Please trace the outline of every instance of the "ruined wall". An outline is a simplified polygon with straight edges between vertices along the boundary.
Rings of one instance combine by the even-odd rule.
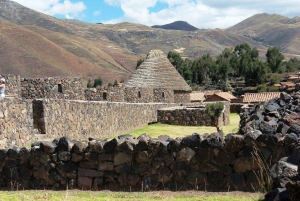
[[[208,103],[198,103],[196,106],[196,104],[192,106],[182,106],[169,108],[165,108],[158,110],[158,122],[174,125],[193,126],[214,126],[213,121],[212,123],[211,119],[206,112],[205,105]],[[219,126],[225,126],[229,124],[230,122],[229,116],[230,110],[230,106],[229,102],[224,102],[224,104],[225,108],[218,121],[219,122]]]
[[[75,139],[86,139],[89,137],[94,137],[96,138],[109,136],[128,131],[133,130],[157,121],[157,110],[164,107],[174,106],[177,104],[167,104],[161,103],[143,104],[110,102],[76,101],[58,100],[49,99],[43,100],[44,104],[44,116],[45,120],[46,134],[48,137],[55,136],[55,137],[68,136]]]
[[[5,98],[2,100],[0,100],[0,147],[10,147],[15,145],[18,146],[25,146],[32,138],[33,133],[33,129],[32,124],[33,124],[32,109],[32,100],[25,100],[14,98]]]
[[[0,75],[0,77],[4,77],[6,81],[5,86],[5,93],[6,97],[13,97],[20,98],[21,96],[21,91],[20,76],[18,75],[13,75],[7,74],[5,75]]]
[[[183,190],[232,191],[257,191],[261,188],[260,183],[256,175],[265,175],[258,157],[263,157],[267,164],[272,165],[281,158],[290,154],[284,151],[292,148],[287,140],[269,135],[260,134],[256,139],[238,135],[227,135],[224,140],[221,132],[211,135],[200,136],[196,134],[179,139],[164,137],[157,139],[153,139],[145,134],[136,139],[131,136],[123,136],[110,140],[93,140],[85,142],[72,141],[66,138],[47,142],[35,143],[31,149],[24,148],[18,149],[0,150],[0,187],[4,189],[74,189],[100,190],[104,189],[128,191],[135,190],[139,191],[170,190],[178,191]],[[273,138],[273,141],[265,140]]]
[[[67,78],[53,77],[48,78],[22,78],[21,83],[22,97],[29,99],[49,98],[58,99],[83,100],[85,100],[84,93],[85,85],[84,87],[83,81],[79,78]]]

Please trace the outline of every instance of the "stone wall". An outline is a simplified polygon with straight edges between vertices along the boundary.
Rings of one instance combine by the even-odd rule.
[[[153,89],[154,102],[161,102],[174,103],[174,91],[170,89],[160,88],[156,88],[158,89]]]
[[[110,87],[106,89],[98,88],[91,88],[85,89],[85,99],[91,101],[101,101],[120,102],[124,102],[124,89],[120,87]]]
[[[119,102],[146,103],[155,102],[174,103],[174,94],[173,90],[161,88],[156,89],[146,88],[133,88],[113,87],[109,87],[105,89],[99,88],[93,88],[87,89],[85,90],[85,94],[86,100],[95,101],[102,101]]]
[[[25,100],[14,98],[5,98],[2,100],[0,100],[0,147],[10,147],[15,145],[18,146],[25,146],[32,139],[33,133],[33,129],[32,124],[33,126],[32,107],[32,100]]]
[[[261,187],[256,175],[264,174],[258,161],[253,153],[258,152],[267,164],[272,165],[282,157],[288,155],[285,151],[289,145],[286,140],[267,141],[268,135],[261,134],[255,139],[239,135],[227,135],[224,140],[221,132],[202,136],[195,134],[182,138],[173,139],[165,136],[158,139],[153,139],[145,134],[136,139],[129,135],[109,140],[91,140],[87,142],[72,141],[67,138],[63,138],[49,142],[34,143],[31,149],[24,148],[18,149],[0,150],[0,187],[4,189],[61,189],[100,190],[104,189],[128,191],[134,190],[141,191],[164,190],[195,190],[222,191],[258,191]]]
[[[85,85],[84,87],[83,81],[79,78],[67,78],[53,77],[48,78],[22,78],[21,83],[22,97],[28,99],[36,99],[45,98],[60,99],[81,100],[85,100],[84,93]]]
[[[157,122],[157,110],[166,107],[174,106],[177,104],[151,103],[147,104],[133,103],[128,103],[89,101],[77,101],[61,100],[48,99],[43,100],[46,134],[48,138],[57,137],[68,136],[75,139],[86,139],[89,137],[106,137],[136,129],[149,124],[147,123]]]
[[[192,106],[182,106],[167,108],[165,108],[158,110],[158,122],[174,125],[193,126],[214,126],[213,121],[212,123],[211,119],[206,112],[205,105],[208,103],[197,103],[199,104],[195,104]],[[230,123],[229,116],[230,110],[230,106],[229,102],[224,102],[224,104],[225,108],[218,121],[219,122],[219,126],[225,126],[229,124]]]
[[[124,91],[124,100],[125,102],[134,103],[149,103],[154,102],[153,91],[153,89],[149,88],[125,88]]]
[[[5,75],[1,75],[1,77],[4,77],[6,81],[5,84],[5,95],[8,97],[13,97],[20,98],[21,96],[21,91],[20,76],[18,75],[13,75],[7,74]]]
[[[191,91],[174,91],[174,102],[177,103],[184,104],[182,103],[187,103],[191,102],[190,99],[190,95]]]

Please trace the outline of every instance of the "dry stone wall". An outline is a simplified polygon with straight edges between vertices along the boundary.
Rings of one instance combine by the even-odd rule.
[[[214,126],[213,122],[211,120],[206,111],[205,106],[206,103],[201,103],[201,105],[199,104],[192,106],[183,106],[168,108],[159,109],[158,112],[158,122],[174,125],[193,126]],[[230,123],[229,116],[230,110],[230,106],[229,102],[224,102],[224,110],[218,120],[219,126],[225,126],[229,124]]]
[[[190,95],[191,91],[174,91],[174,101],[175,103],[179,103],[182,104],[191,102],[190,99]]]
[[[153,103],[146,104],[134,103],[102,102],[96,101],[79,101],[61,100],[48,99],[44,100],[43,99],[46,134],[49,137],[53,136],[57,137],[68,136],[75,139],[86,139],[89,137],[102,137],[109,136],[128,131],[147,125],[152,122],[157,122],[157,110],[166,107],[174,106],[177,104]]]
[[[32,124],[33,126],[32,108],[32,100],[25,100],[14,98],[5,98],[2,100],[0,100],[0,147],[23,146],[25,146],[28,142],[32,140],[33,135],[33,131]]]
[[[156,89],[148,88],[132,88],[114,87],[110,87],[106,89],[98,88],[94,88],[86,89],[85,92],[85,96],[86,100],[95,101],[102,101],[121,102],[144,103],[158,102],[169,103],[174,103],[174,91],[170,89],[162,88],[154,88]]]
[[[48,78],[22,78],[21,83],[22,97],[28,99],[50,98],[55,99],[60,99],[81,100],[85,100],[84,91],[85,87],[82,80],[79,78],[67,78],[53,77]]]
[[[120,102],[124,102],[124,89],[120,87],[110,87],[106,89],[98,88],[91,88],[85,89],[85,99],[91,101],[101,101]]]
[[[215,133],[210,135],[202,135],[195,134],[182,138],[173,139],[167,136],[162,136],[158,139],[154,139],[144,134],[136,139],[128,134],[111,140],[91,139],[85,142],[73,141],[67,138],[62,138],[52,141],[34,143],[31,149],[24,148],[18,149],[0,150],[0,187],[4,189],[69,189],[100,190],[104,189],[119,190],[160,190],[189,190],[193,189],[215,191],[256,191],[261,187],[256,175],[262,174],[259,164],[253,154],[257,150],[267,163],[271,165],[287,154],[285,150],[289,145],[284,139],[271,143],[263,140],[265,136],[251,140],[245,136],[229,134],[224,139],[222,133]]]

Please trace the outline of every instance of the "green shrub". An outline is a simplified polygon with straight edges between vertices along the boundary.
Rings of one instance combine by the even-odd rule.
[[[220,131],[218,121],[218,119],[222,113],[222,112],[224,108],[224,103],[222,102],[217,102],[215,103],[210,103],[206,105],[206,111],[207,113],[210,117],[212,121],[217,129],[218,133]]]

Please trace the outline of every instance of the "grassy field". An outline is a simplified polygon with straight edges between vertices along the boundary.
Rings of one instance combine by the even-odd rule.
[[[98,200],[113,201],[117,200],[126,201],[137,201],[141,200],[145,201],[160,200],[164,200],[169,201],[173,200],[178,201],[184,201],[188,200],[193,201],[199,201],[203,200],[208,201],[228,201],[226,200],[235,201],[257,201],[261,199],[263,195],[258,193],[246,193],[240,192],[216,193],[196,191],[173,192],[167,191],[157,191],[141,193],[132,192],[128,193],[122,192],[117,192],[103,191],[99,192],[89,191],[77,191],[79,190],[71,191],[41,191],[20,191],[6,192],[4,191],[0,192],[0,200],[10,201],[23,200],[34,200],[36,201],[41,200],[62,201],[60,200],[73,201],[79,200],[82,201],[91,201]]]
[[[169,136],[174,138],[179,137],[183,137],[194,133],[203,134],[208,133],[212,133],[217,131],[215,127],[199,126],[180,126],[163,124],[159,123],[154,123],[156,124],[151,124],[142,128],[130,132],[126,132],[126,134],[130,134],[136,137],[140,136],[142,133],[146,133],[152,137],[154,138],[159,136],[162,135],[169,135]],[[230,133],[237,133],[238,131],[240,118],[238,114],[234,113],[233,113],[231,114],[230,115],[230,124],[221,128],[225,136],[226,135]]]

